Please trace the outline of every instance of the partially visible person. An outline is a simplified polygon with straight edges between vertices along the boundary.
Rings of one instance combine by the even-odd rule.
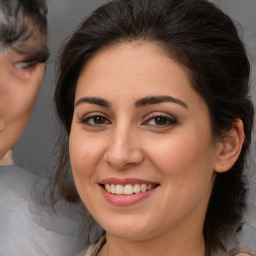
[[[231,18],[207,0],[113,0],[97,9],[90,17],[84,20],[64,46],[60,54],[57,85],[55,92],[56,108],[63,130],[60,136],[62,142],[58,168],[53,181],[53,191],[70,201],[76,201],[79,197],[94,219],[105,230],[98,240],[80,255],[87,256],[179,256],[187,255],[194,256],[255,255],[256,234],[252,245],[243,246],[237,240],[232,244],[226,241],[231,237],[236,236],[242,226],[246,200],[246,160],[251,140],[254,111],[249,92],[250,65],[244,46]],[[68,177],[71,169],[75,186]]]
[[[0,3],[0,93],[0,160],[20,137],[31,115],[36,98],[45,73],[45,62],[48,58],[49,54],[46,44],[47,24],[46,15],[46,9],[43,1],[13,1],[1,0]]]
[[[47,31],[47,8],[45,0],[0,0],[0,160],[5,156],[2,164],[13,164],[13,158],[10,150],[21,135],[27,124],[29,119],[41,84],[45,74],[45,63],[49,55],[46,43]],[[40,178],[21,168],[13,166],[0,167],[0,256],[23,256],[34,255],[69,256],[76,253],[86,243],[78,240],[79,228],[77,224],[79,215],[74,208],[67,204],[59,201],[58,216],[47,210],[40,203],[39,199],[42,194],[47,183],[47,179]]]

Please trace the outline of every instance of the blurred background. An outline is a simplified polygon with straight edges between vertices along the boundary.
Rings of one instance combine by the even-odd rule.
[[[48,0],[48,6],[49,10],[48,19],[48,29],[49,27],[48,42],[51,56],[47,64],[47,69],[44,82],[41,87],[35,107],[30,121],[23,135],[14,147],[14,156],[19,165],[28,170],[40,176],[48,176],[53,172],[56,159],[54,158],[53,153],[54,147],[56,143],[58,131],[53,105],[53,95],[55,83],[55,64],[57,52],[62,41],[72,34],[79,22],[86,18],[95,9],[103,3],[108,1],[98,0]],[[242,39],[244,40],[252,66],[252,75],[251,79],[252,89],[252,95],[254,103],[256,103],[256,0],[211,0],[216,4],[236,21]],[[248,170],[251,171],[256,164],[256,129],[254,128],[254,137],[252,144],[251,158],[249,162]]]

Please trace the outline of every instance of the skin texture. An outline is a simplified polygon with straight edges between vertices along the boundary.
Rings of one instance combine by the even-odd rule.
[[[226,169],[223,153],[229,150],[224,141],[213,141],[208,110],[205,102],[193,89],[187,75],[185,68],[170,58],[162,48],[150,43],[133,42],[120,44],[106,48],[97,53],[84,67],[78,80],[75,98],[75,107],[69,142],[71,163],[75,182],[79,195],[90,212],[96,220],[106,231],[107,242],[99,255],[186,255],[188,251],[193,255],[204,255],[203,223],[207,206],[216,175],[216,170],[220,172]],[[146,198],[130,205],[118,205],[111,203],[103,196],[101,184],[106,178],[128,179],[138,179],[159,185]],[[155,103],[149,102],[142,104],[141,99],[154,96],[169,96],[176,100]],[[91,99],[100,98],[107,102],[109,106],[104,106],[99,102]]]
[[[0,82],[0,159],[5,155],[8,150],[12,147],[21,135],[26,126],[32,112],[37,95],[45,73],[45,64],[43,63],[47,57],[48,53],[46,46],[45,39],[38,30],[34,28],[32,36],[25,42],[17,46],[17,49],[9,47],[0,51],[0,75],[1,79]]]

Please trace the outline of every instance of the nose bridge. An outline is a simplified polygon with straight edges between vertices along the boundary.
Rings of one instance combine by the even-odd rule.
[[[109,144],[104,157],[106,162],[116,169],[124,169],[132,165],[136,165],[141,163],[143,159],[143,155],[138,142],[136,140],[136,135],[135,128],[133,128],[131,124],[130,126],[126,120],[124,122],[117,124],[111,135],[111,140],[110,138]]]
[[[129,150],[133,143],[132,142],[132,127],[128,124],[129,123],[125,121],[117,125],[113,133],[113,136],[112,145],[121,151],[122,150],[124,151]]]

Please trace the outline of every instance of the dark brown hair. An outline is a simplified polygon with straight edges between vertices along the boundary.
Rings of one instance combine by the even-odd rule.
[[[71,180],[69,174],[68,139],[70,131],[74,108],[74,100],[77,80],[82,68],[95,53],[104,47],[122,42],[143,41],[157,43],[169,52],[170,56],[183,65],[189,70],[188,74],[194,88],[204,99],[209,108],[213,138],[221,138],[226,131],[230,130],[235,119],[240,118],[244,124],[245,139],[239,159],[230,170],[217,176],[209,203],[204,225],[204,236],[209,253],[224,246],[223,241],[230,232],[236,232],[241,221],[242,212],[245,205],[245,188],[243,173],[246,157],[250,144],[254,110],[252,103],[249,97],[249,81],[250,67],[244,46],[238,35],[237,30],[232,20],[213,4],[205,0],[116,0],[108,3],[97,9],[89,18],[82,22],[76,31],[65,44],[60,52],[57,83],[55,94],[55,102],[58,117],[64,129],[60,135],[61,149],[59,161],[53,182],[53,189],[61,197],[73,202],[79,200]]]
[[[47,15],[48,9],[45,0],[0,0],[0,50],[10,47],[14,46],[15,44],[24,42],[28,40],[30,36],[29,27],[31,25],[39,30],[42,36],[46,37],[47,31]]]

